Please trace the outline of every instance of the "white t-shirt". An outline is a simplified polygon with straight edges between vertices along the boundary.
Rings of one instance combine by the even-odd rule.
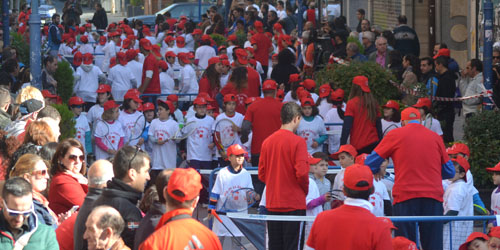
[[[202,69],[206,69],[208,66],[208,60],[211,58],[216,56],[216,52],[214,48],[207,45],[204,45],[197,48],[195,54],[195,59],[199,59],[198,66],[202,68]]]
[[[195,42],[192,35],[190,34],[186,34],[185,37],[185,48],[191,52],[194,52]]]
[[[101,69],[102,72],[104,68],[103,67],[104,55],[101,55],[105,52],[104,51],[103,49],[105,45],[102,45],[98,44],[95,48],[94,53],[96,54],[95,57],[95,65]]]
[[[322,144],[319,144],[317,148],[312,148],[313,142],[321,136],[326,134],[326,130],[323,119],[319,116],[315,116],[313,120],[309,122],[305,118],[301,119],[300,123],[297,129],[296,134],[305,139],[307,147],[309,154],[313,154],[313,153],[322,151]]]
[[[490,208],[493,214],[496,215],[500,215],[500,192],[499,187],[498,187],[494,189],[491,195],[491,206]]]
[[[443,135],[443,131],[442,131],[440,122],[436,119],[432,117],[426,117],[426,119],[422,122],[422,126],[423,125],[431,130],[435,132],[439,135],[441,136]]]
[[[216,210],[220,211],[224,203],[233,190],[236,190],[242,188],[253,188],[252,180],[250,175],[246,169],[242,168],[240,172],[235,173],[227,168],[233,168],[229,166],[220,170],[215,181],[212,191],[212,193],[220,195],[217,203]],[[221,219],[224,223],[236,237],[240,237],[244,236],[240,231],[228,217],[221,215]],[[232,236],[217,220],[214,220],[213,231],[218,236]],[[243,213],[248,213],[244,211]]]
[[[307,204],[313,200],[319,198],[320,196],[319,190],[317,185],[315,181],[311,178],[309,178],[309,184],[308,193],[306,197],[306,204]],[[311,209],[307,209],[306,212],[306,216],[316,216],[323,211],[323,207],[320,205]],[[312,227],[313,222],[306,222],[305,237],[308,238],[308,236]]]
[[[341,168],[340,170],[335,177],[334,182],[332,186],[332,190],[343,190],[343,182],[345,170],[345,168]],[[345,198],[344,194],[340,191],[339,191],[337,192],[336,192],[340,199],[345,199]]]
[[[116,54],[118,51],[119,53],[120,47],[116,46],[115,42],[112,40],[105,45],[103,49],[104,55],[103,64],[102,64],[104,73],[105,72],[108,72],[110,63],[110,59],[116,56]]]
[[[342,128],[342,126],[335,126],[331,125],[333,126],[326,126],[326,130],[327,130],[329,135],[328,138],[328,150],[330,154],[337,152],[340,146],[340,140]],[[338,114],[338,111],[336,107],[334,107],[329,110],[325,116],[324,122],[327,123],[339,123],[343,124],[343,121]],[[346,104],[344,103],[341,109],[345,111]]]
[[[112,150],[118,150],[119,143],[120,139],[124,134],[123,130],[122,125],[119,121],[115,121],[111,124],[105,121],[106,122],[100,122],[96,123],[96,128],[94,132],[94,136],[102,139],[103,144]],[[104,151],[100,148],[96,146],[96,160],[103,159],[108,159],[111,155]],[[105,127],[107,123],[107,128]],[[106,135],[106,130],[108,132]]]
[[[214,120],[211,116],[206,115],[204,118],[200,119],[195,116],[188,118],[186,124],[192,121],[195,121],[195,123],[185,126],[195,126],[194,132],[187,138],[187,160],[212,161],[212,150],[207,146],[213,142],[212,135],[212,128]]]
[[[180,79],[181,79],[179,86],[179,93],[185,94],[188,93],[198,93],[199,86],[196,78],[196,74],[194,69],[193,68],[190,64],[187,64],[182,67]],[[178,99],[186,99],[186,100],[190,97],[182,97]]]
[[[376,181],[374,178],[373,182],[374,188],[374,193],[370,195],[369,200],[369,201],[373,206],[374,207],[373,211],[372,211],[375,216],[384,216],[384,200],[388,200],[389,201],[391,200],[388,193],[386,186],[380,181]]]
[[[85,146],[86,135],[87,134],[85,133],[90,131],[90,128],[89,123],[86,116],[82,113],[75,119],[75,125],[76,133],[75,138],[80,141],[81,144]]]
[[[87,119],[90,124],[91,124],[93,128],[95,123],[98,119],[102,119],[102,113],[104,112],[104,108],[100,105],[98,104],[96,104],[90,108],[87,114]]]
[[[97,98],[97,91],[99,84],[99,76],[104,74],[97,66],[92,65],[92,69],[88,72],[83,69],[82,66],[79,66],[76,71],[75,75],[78,75],[80,79],[75,84],[74,90],[77,96],[82,97],[83,101],[88,102],[95,103]]]
[[[118,64],[109,70],[108,79],[111,83],[112,90],[111,91],[113,97],[115,101],[122,102],[125,94],[128,90],[134,87],[132,83],[135,77],[132,73],[127,67],[120,64]]]
[[[228,46],[227,49],[227,54],[229,62],[232,63],[234,58],[233,57],[233,49],[237,46],[233,45],[230,45],[232,46]]]
[[[386,119],[381,119],[381,121],[383,136],[384,136],[389,132],[394,129],[399,128],[401,127],[401,123],[389,121],[385,120]]]
[[[458,211],[458,216],[474,216],[473,207],[473,199],[468,186],[463,180],[458,180],[451,183],[446,190],[443,198],[444,202],[443,201],[444,214],[451,210]],[[456,249],[463,243],[472,232],[473,228],[473,221],[455,221],[451,222],[448,222],[452,224],[452,236],[453,248]],[[450,244],[450,227],[448,224],[444,224],[443,229],[443,249],[448,247]]]
[[[79,47],[79,51],[83,54],[88,53],[94,54],[94,49],[91,44],[87,44],[89,43],[85,44],[84,44]]]
[[[148,131],[149,139],[153,141],[152,154],[152,169],[157,170],[176,167],[176,158],[177,152],[176,141],[167,139],[174,136],[179,127],[177,122],[172,119],[167,119],[166,121],[162,121],[157,118],[152,121]],[[168,140],[167,142],[161,145],[156,142],[162,140]]]
[[[145,119],[139,119],[139,117],[144,117],[142,113],[138,111],[130,114],[123,110],[119,113],[118,121],[123,125],[124,137],[124,144],[129,144],[127,145],[135,146],[138,142],[143,131],[142,128],[146,127],[145,126]],[[137,127],[136,125],[136,121],[140,121]]]
[[[230,126],[220,127],[216,128],[217,123],[221,120],[224,119],[228,119],[230,120],[240,128],[241,128],[244,117],[243,115],[237,112],[234,113],[236,114],[231,117],[227,117],[226,113],[222,113],[216,117],[216,119],[214,123],[213,124],[212,129],[213,133],[219,132],[223,137],[225,135],[223,134],[232,133],[236,133],[238,132],[234,132],[232,126]],[[239,134],[233,144],[242,144],[240,139],[240,135]],[[216,150],[216,157],[220,157],[218,150]],[[223,149],[227,151],[227,148]]]
[[[224,88],[225,84],[226,86],[229,79],[230,73],[229,73],[225,75],[221,75],[220,80],[221,89]]]
[[[327,99],[325,98],[321,100],[319,106],[318,104],[319,115],[324,118],[326,118],[326,116],[329,110],[332,109],[332,104],[328,103]]]
[[[174,93],[175,82],[174,81],[168,74],[167,72],[162,72],[160,73],[159,74],[160,86],[161,90],[161,94],[170,94]],[[166,96],[161,97],[165,99],[166,99]]]
[[[125,67],[134,77],[135,78],[137,83],[137,87],[140,87],[142,83],[142,76],[143,64],[142,64],[135,60],[130,60]]]
[[[145,36],[145,38],[149,40],[151,43],[153,45],[157,43],[156,38],[157,37],[151,36]]]

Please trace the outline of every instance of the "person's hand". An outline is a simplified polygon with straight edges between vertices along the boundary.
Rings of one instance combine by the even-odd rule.
[[[181,152],[181,158],[184,160],[186,160],[187,156],[186,152]]]
[[[387,159],[381,164],[379,172],[374,175],[375,180],[379,181],[383,179],[384,178],[386,173],[386,169],[389,163],[389,162]]]
[[[467,69],[462,69],[460,73],[461,73],[461,77],[464,78],[468,77],[467,76],[467,72],[468,74]]]
[[[116,154],[116,150],[110,149],[109,150],[108,148],[107,153],[112,155]]]
[[[279,89],[284,90],[285,90],[285,85],[286,84],[282,83],[279,85]]]
[[[227,158],[227,154],[223,149],[220,153],[222,159],[226,159]]]
[[[233,122],[232,126],[232,130],[235,132],[240,132],[241,129],[235,124]]]
[[[208,146],[209,149],[213,149],[215,145],[214,143],[210,143]]]
[[[493,223],[488,223],[487,227],[486,232],[488,232],[494,227]]]
[[[161,145],[165,144],[167,140],[163,140],[161,137],[158,141],[158,144]]]
[[[136,145],[139,146],[143,145],[144,143],[144,138],[141,137],[138,141]]]
[[[324,195],[326,201],[329,202],[333,200],[331,192],[326,192]]]
[[[317,148],[319,145],[317,141],[314,141],[311,146],[313,148]]]

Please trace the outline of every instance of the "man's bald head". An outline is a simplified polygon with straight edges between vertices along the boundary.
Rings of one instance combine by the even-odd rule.
[[[123,232],[125,225],[125,221],[117,210],[112,207],[108,206],[98,206],[90,213],[87,219],[85,224],[86,228],[83,238],[88,241],[88,249],[92,250],[97,249],[107,249],[111,248],[116,241],[120,238],[120,234]]]
[[[88,171],[88,173],[89,187],[96,188],[105,188],[106,186],[107,181],[112,179],[111,178],[114,176],[113,171],[113,167],[112,163],[107,160],[98,160],[92,164]]]

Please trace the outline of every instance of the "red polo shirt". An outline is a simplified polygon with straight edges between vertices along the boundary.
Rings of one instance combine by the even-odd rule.
[[[274,98],[270,97],[266,97],[256,101],[249,106],[244,119],[250,121],[252,124],[252,129],[253,133],[252,137],[251,152],[253,154],[259,154],[261,150],[262,142],[270,135],[276,131],[281,127],[281,123],[280,112],[283,104]]]
[[[287,212],[297,210],[306,210],[306,196],[308,192],[309,182],[309,166],[307,160],[308,154],[305,140],[301,137],[288,130],[280,129],[263,141],[259,164],[258,176],[260,180],[266,184],[266,207],[269,211],[280,212]]]
[[[353,116],[353,124],[350,133],[350,144],[354,146],[358,150],[363,148],[378,141],[378,135],[375,123],[369,120],[367,111],[364,107],[359,97],[355,97],[348,101],[346,107],[345,116]],[[378,111],[376,116],[380,116],[380,112]]]
[[[146,71],[151,70],[153,71],[153,75],[151,80],[148,86],[144,91],[144,93],[156,94],[160,94],[161,92],[159,77],[159,73],[158,68],[159,70],[158,62],[153,53],[150,53],[145,59],[143,66],[142,79],[142,83],[144,83],[146,78]]]
[[[272,47],[272,42],[270,38],[264,33],[258,33],[252,36],[252,38],[256,41],[257,48],[255,52],[254,58],[258,61],[264,66],[268,66],[270,52],[269,51],[270,47]]]
[[[443,203],[442,170],[442,165],[449,161],[442,139],[439,135],[420,124],[411,123],[403,127],[392,130],[387,134],[374,150],[380,156],[385,159],[391,157],[394,163],[395,179],[393,190],[394,204],[415,198],[431,198]]]
[[[316,218],[311,229],[307,243],[308,246],[316,250],[327,250],[331,249],[354,250],[366,249],[379,250],[383,250],[392,249],[392,245],[391,234],[389,226],[376,217],[368,210],[361,207],[346,205],[342,205],[341,207],[320,213]]]

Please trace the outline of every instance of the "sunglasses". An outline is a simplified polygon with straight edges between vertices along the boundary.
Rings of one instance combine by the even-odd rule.
[[[42,170],[36,170],[32,172],[32,176],[33,174],[36,178],[40,178],[48,175],[48,170],[46,169]]]
[[[129,169],[133,168],[131,166],[132,161],[134,160],[137,155],[138,152],[144,152],[140,147],[136,146],[135,149],[136,149],[134,154],[132,158],[130,160],[128,165]]]
[[[4,207],[7,211],[10,217],[16,217],[21,216],[26,217],[33,213],[34,207],[33,209],[33,204],[32,204],[30,209],[26,211],[22,211],[12,210],[8,208],[5,202],[5,200],[3,200]]]
[[[74,155],[69,155],[68,158],[69,159],[73,161],[76,161],[78,158],[82,163],[85,159],[85,156],[83,155],[78,155],[80,156]]]

